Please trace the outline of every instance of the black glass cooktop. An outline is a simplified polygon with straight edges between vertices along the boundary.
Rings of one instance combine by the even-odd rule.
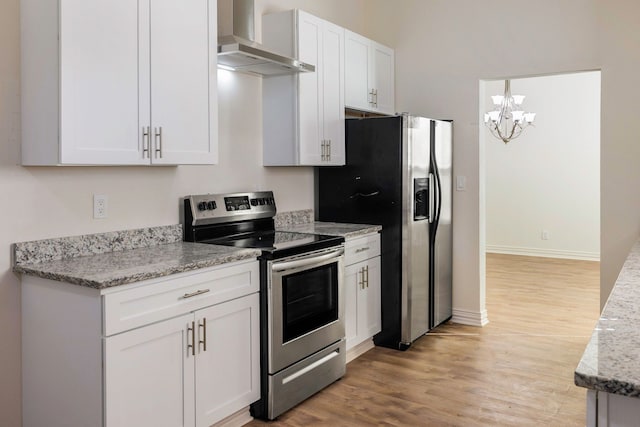
[[[201,243],[205,243],[246,248],[252,248],[270,251],[280,250],[300,246],[304,246],[318,242],[338,239],[338,243],[341,238],[334,236],[309,234],[293,232],[271,231],[265,231],[267,232],[243,234],[201,241]]]
[[[268,254],[272,257],[317,250],[340,244],[345,241],[343,237],[336,236],[309,234],[293,232],[273,231],[262,231],[264,232],[245,233],[219,238],[199,241],[203,243],[213,244],[243,248],[251,248],[263,250],[263,254]]]

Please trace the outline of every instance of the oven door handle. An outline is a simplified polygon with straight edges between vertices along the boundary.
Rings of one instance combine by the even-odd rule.
[[[275,262],[272,265],[272,271],[281,271],[301,267],[317,264],[330,259],[339,257],[344,254],[344,249],[343,248],[321,255],[312,255],[308,257],[292,260],[291,261]]]

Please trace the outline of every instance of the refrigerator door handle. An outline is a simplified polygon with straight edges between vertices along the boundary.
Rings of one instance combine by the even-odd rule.
[[[362,197],[371,197],[376,196],[380,194],[380,191],[375,191],[373,192],[367,193],[363,193],[359,192],[354,194],[348,197],[351,199]]]
[[[428,193],[429,195],[428,216],[428,220],[430,224],[434,222],[435,208],[435,182],[433,173],[429,173],[428,177],[429,183],[428,182],[429,189]]]

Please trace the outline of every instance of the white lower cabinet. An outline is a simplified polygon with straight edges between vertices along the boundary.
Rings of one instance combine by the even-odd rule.
[[[205,342],[198,341],[196,348],[195,368],[196,412],[196,426],[209,426],[258,400],[260,396],[259,353],[259,298],[258,293],[206,309],[196,313],[196,327],[199,332],[195,335],[201,337],[200,332],[205,333]]]
[[[586,427],[634,427],[639,425],[640,413],[640,399],[636,397],[632,397],[589,389],[587,392],[587,408]]]
[[[106,422],[107,426],[142,425],[192,426],[207,427],[256,401],[259,397],[259,359],[256,352],[259,347],[259,298],[257,293],[182,316],[111,337],[105,338],[105,394]],[[153,399],[144,399],[139,396],[153,396]]]
[[[259,271],[257,261],[252,260],[170,276],[101,291],[80,286],[27,276],[23,277],[23,426],[73,427],[94,426],[119,427],[130,426],[207,427],[246,409],[260,397],[259,334]]]
[[[354,239],[348,239],[345,244],[346,248],[345,263],[345,321],[346,347],[348,351],[370,339],[381,330],[381,290],[380,267],[380,238],[378,233]]]
[[[195,358],[185,349],[191,339],[187,327],[193,319],[193,313],[110,337],[105,339],[104,345],[105,397],[105,424],[109,426],[144,425],[162,426],[194,426],[194,376]]]

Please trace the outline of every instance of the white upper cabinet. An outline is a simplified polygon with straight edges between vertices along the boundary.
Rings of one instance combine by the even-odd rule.
[[[55,2],[21,0],[22,72],[22,164],[27,165],[138,165],[161,164],[214,164],[217,160],[217,111],[216,42],[209,34],[217,34],[217,9],[215,0],[184,0],[180,2],[165,0],[130,1],[62,0]]]
[[[317,166],[328,165],[343,165],[345,161],[344,140],[344,29],[300,10],[290,10],[263,16],[263,44],[273,50],[297,58],[301,61],[315,65],[316,71],[294,75],[263,77],[263,125],[264,145],[263,150],[264,166],[299,165]]]
[[[395,78],[394,67],[394,50],[351,31],[345,30],[345,104],[347,108],[386,114],[395,114],[394,99],[395,95],[394,82]]]

